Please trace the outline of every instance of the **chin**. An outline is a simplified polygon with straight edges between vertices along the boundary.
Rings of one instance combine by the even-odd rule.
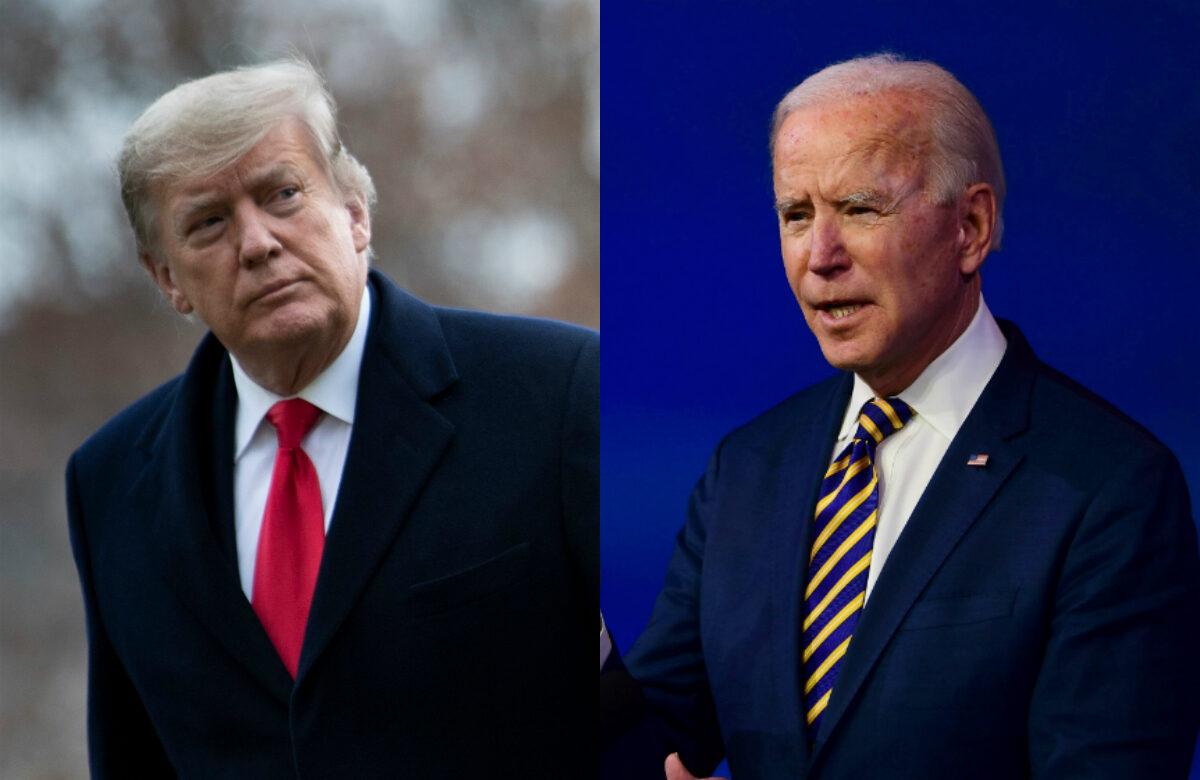
[[[868,371],[877,361],[872,353],[852,341],[838,341],[830,343],[825,340],[819,340],[819,344],[825,359],[833,368],[858,374]]]
[[[312,307],[289,306],[275,311],[255,328],[254,340],[264,344],[291,345],[318,337],[334,328],[332,318],[322,312],[314,311]]]

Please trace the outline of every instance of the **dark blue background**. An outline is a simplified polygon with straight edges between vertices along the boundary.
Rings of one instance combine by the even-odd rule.
[[[985,297],[994,314],[1017,321],[1040,357],[1088,386],[1140,421],[1171,447],[1182,462],[1194,500],[1200,494],[1199,259],[1195,247],[1200,214],[1200,2],[913,3],[651,2],[605,4],[602,19],[603,150],[602,229],[603,375],[602,604],[617,641],[627,646],[645,625],[691,491],[717,441],[726,431],[829,372],[787,286],[779,257],[766,142],[770,114],[779,97],[808,74],[831,62],[884,49],[941,63],[976,93],[996,127],[1009,184],[1004,249],[990,256],[983,272]]]

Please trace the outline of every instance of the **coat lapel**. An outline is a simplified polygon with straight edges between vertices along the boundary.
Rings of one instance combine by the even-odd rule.
[[[224,553],[221,540],[226,534],[227,514],[231,507],[231,480],[231,452],[220,452],[231,444],[233,419],[232,380],[226,352],[210,334],[201,344],[180,383],[178,394],[161,427],[148,433],[139,446],[151,456],[132,492],[139,507],[151,506],[155,541],[162,552],[166,577],[186,605],[227,651],[247,667],[254,678],[283,701],[288,700],[292,682],[240,587],[233,548]]]
[[[332,521],[326,541],[297,676],[298,684],[330,641],[404,523],[402,522],[453,436],[453,426],[429,402],[458,378],[434,309],[398,289],[373,271],[370,282],[376,297],[361,369],[353,432]]]
[[[800,644],[805,605],[803,594],[806,586],[807,562],[812,511],[853,384],[852,374],[845,374],[831,381],[824,403],[811,404],[813,415],[797,421],[796,428],[785,433],[787,444],[774,483],[776,495],[767,497],[768,512],[774,521],[768,537],[773,545],[772,599],[780,607],[771,611],[783,620],[779,631],[773,633],[779,643],[774,649],[779,674],[780,701],[786,710],[776,714],[792,733],[799,763],[794,769],[798,773],[807,761],[808,746],[801,708],[794,706],[797,701],[803,702],[803,684],[800,657]]]
[[[813,747],[813,761],[817,760],[895,631],[946,558],[984,510],[1022,459],[1020,451],[1008,442],[1028,426],[1029,401],[1033,383],[1033,355],[1020,333],[1008,323],[1003,323],[1008,345],[1004,359],[951,444],[891,552],[859,622]],[[967,466],[968,459],[975,453],[987,453],[989,458],[985,468]]]

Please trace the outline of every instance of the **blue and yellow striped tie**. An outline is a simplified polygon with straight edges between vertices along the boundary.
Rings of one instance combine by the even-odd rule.
[[[864,603],[877,517],[879,494],[874,458],[877,445],[911,419],[913,410],[899,398],[886,399],[874,398],[863,405],[854,439],[838,456],[825,473],[815,514],[808,568],[803,645],[803,665],[805,684],[805,708],[810,741],[816,734]]]

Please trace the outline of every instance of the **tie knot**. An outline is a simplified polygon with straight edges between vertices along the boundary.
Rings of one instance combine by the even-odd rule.
[[[884,439],[902,428],[912,418],[913,410],[905,402],[896,397],[873,398],[863,405],[859,418],[859,429],[856,438],[860,438],[874,445],[881,443]]]
[[[271,407],[267,413],[268,420],[277,430],[279,448],[288,449],[299,448],[301,441],[313,426],[322,412],[319,408],[302,399],[294,398],[278,402]]]

